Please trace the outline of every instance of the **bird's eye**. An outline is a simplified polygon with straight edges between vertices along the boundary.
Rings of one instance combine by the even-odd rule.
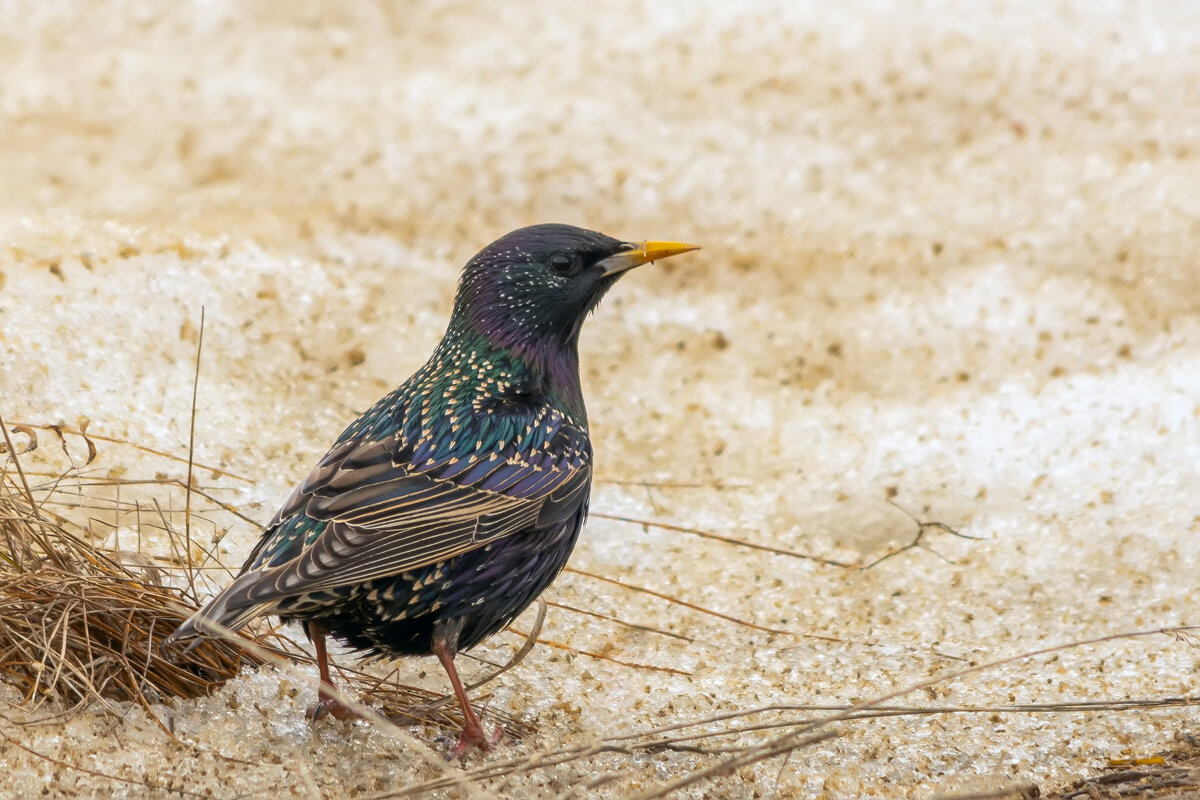
[[[566,273],[570,271],[574,264],[574,260],[569,255],[560,253],[550,257],[549,262],[550,266],[557,272],[562,273]]]

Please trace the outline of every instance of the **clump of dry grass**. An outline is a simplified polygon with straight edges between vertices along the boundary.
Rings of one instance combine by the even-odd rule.
[[[191,698],[204,695],[237,673],[244,663],[261,663],[260,659],[223,640],[206,640],[177,663],[164,657],[157,645],[185,617],[173,610],[182,599],[177,589],[144,583],[129,574],[103,572],[112,564],[99,560],[90,565],[98,571],[79,575],[46,566],[16,573],[0,574],[0,615],[5,621],[0,628],[0,673],[30,700],[53,697],[72,704],[85,703],[96,697],[145,704],[169,697]]]
[[[310,663],[312,659],[301,647],[274,630],[203,640],[186,653],[163,651],[162,641],[199,606],[195,591],[196,573],[187,536],[164,524],[162,529],[171,539],[171,550],[185,555],[167,562],[143,554],[99,547],[50,510],[48,496],[70,496],[75,504],[121,511],[121,504],[106,493],[128,479],[83,477],[79,467],[54,478],[48,490],[31,487],[8,429],[0,419],[0,577],[0,679],[18,688],[30,708],[52,700],[74,712],[103,700],[139,704],[162,726],[151,705],[173,698],[188,699],[210,694],[246,666],[258,667],[266,663]],[[462,725],[461,711],[438,694],[342,668],[340,685],[400,724],[427,724],[451,728]],[[495,712],[491,715],[518,739],[533,734],[535,726]],[[98,455],[93,439],[84,431],[65,431],[86,441],[88,464]],[[12,426],[30,439],[23,449],[36,450],[37,436],[31,426]],[[50,426],[62,442],[63,427]]]
[[[10,466],[0,472],[0,677],[18,688],[29,705],[54,700],[76,709],[99,699],[135,703],[147,707],[166,698],[192,698],[211,692],[247,664],[260,665],[264,659],[226,640],[208,640],[177,661],[162,652],[161,641],[196,607],[184,589],[166,584],[158,568],[99,548],[72,533],[37,506],[5,430],[5,448],[10,454]]]

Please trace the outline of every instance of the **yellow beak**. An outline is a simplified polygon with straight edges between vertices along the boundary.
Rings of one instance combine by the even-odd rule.
[[[677,242],[659,241],[645,241],[634,243],[626,243],[624,250],[601,261],[599,265],[604,268],[603,276],[613,275],[644,264],[683,253],[700,249],[698,245]]]

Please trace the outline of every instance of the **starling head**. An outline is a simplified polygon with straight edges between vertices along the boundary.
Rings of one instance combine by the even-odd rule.
[[[519,352],[548,354],[565,349],[574,351],[583,319],[625,271],[642,264],[699,248],[693,245],[673,242],[624,242],[594,231],[561,224],[542,224],[516,230],[491,243],[466,264],[459,287],[451,325],[463,325],[488,339],[493,345],[511,348]]]

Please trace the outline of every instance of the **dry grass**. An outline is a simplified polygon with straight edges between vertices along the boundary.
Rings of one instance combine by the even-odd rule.
[[[138,703],[153,715],[150,705],[168,698],[191,698],[207,694],[237,673],[244,664],[260,665],[263,659],[226,640],[208,640],[178,661],[166,658],[160,643],[196,606],[184,589],[165,584],[162,572],[151,563],[104,551],[75,535],[38,507],[6,429],[4,448],[10,452],[11,466],[0,473],[0,666],[0,676],[21,691],[26,703],[36,705],[52,699],[74,710],[97,700]]]
[[[84,468],[96,458],[97,447],[87,432],[51,427],[66,449],[64,434],[73,434],[87,444],[87,462],[34,487],[21,465],[20,452],[37,449],[37,435],[33,426],[12,426],[29,440],[20,448],[0,418],[0,456],[7,456],[0,464],[0,678],[19,689],[27,709],[53,702],[69,714],[93,706],[115,708],[111,703],[137,703],[170,735],[152,706],[175,698],[188,699],[210,694],[248,665],[255,668],[268,664],[311,663],[311,656],[297,644],[273,629],[204,640],[185,654],[163,652],[162,641],[200,605],[195,591],[199,570],[189,554],[196,552],[189,535],[177,530],[160,510],[160,530],[170,537],[170,551],[185,554],[182,558],[153,558],[136,551],[111,550],[92,544],[85,530],[50,509],[60,505],[112,513],[128,512],[112,492],[120,486],[144,482],[115,477],[84,477]],[[340,676],[346,691],[401,724],[427,724],[453,729],[463,723],[458,707],[439,694],[343,667]],[[536,727],[494,711],[491,715],[516,739],[532,734]]]

